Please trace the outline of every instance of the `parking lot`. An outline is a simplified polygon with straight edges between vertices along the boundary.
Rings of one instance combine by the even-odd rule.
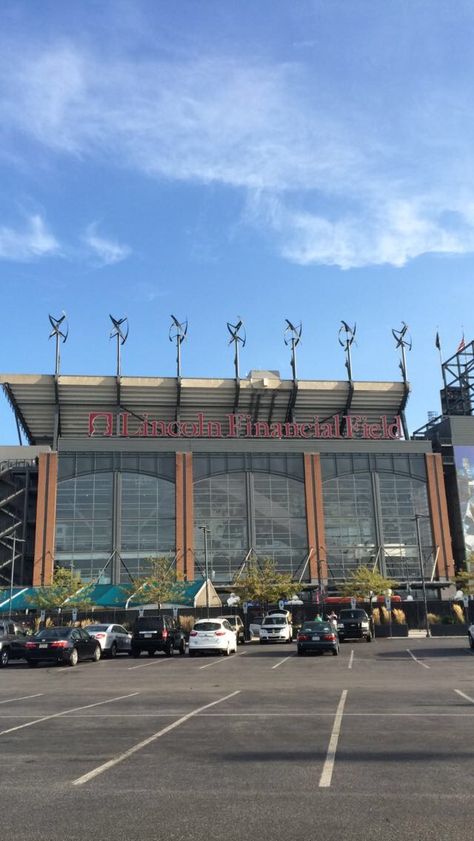
[[[1,837],[13,841],[189,839],[217,838],[244,839],[379,839],[382,833],[404,839],[454,838],[469,835],[474,777],[474,659],[464,639],[428,640],[420,638],[343,644],[340,656],[296,657],[296,645],[264,647],[251,643],[230,657],[120,658],[70,667],[41,667],[33,671],[20,663],[3,670],[0,677]]]

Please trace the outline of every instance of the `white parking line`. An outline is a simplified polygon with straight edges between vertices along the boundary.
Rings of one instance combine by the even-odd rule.
[[[197,670],[200,670],[208,668],[224,662],[229,662],[231,658],[224,657],[224,658],[216,660],[210,663],[204,665],[198,668],[200,669]],[[248,653],[245,651],[238,654],[236,654],[234,658],[246,655]]]
[[[270,668],[275,669],[277,668],[285,662],[293,657],[295,655],[291,655],[286,657],[285,658],[277,663],[273,666]]]
[[[131,667],[127,667],[127,670],[132,670],[142,668],[149,666],[160,665],[161,664],[172,662],[173,657],[164,659],[150,660],[149,662],[139,665]]]
[[[427,669],[430,669],[430,666],[426,664],[422,661],[417,658],[410,649],[405,649],[415,662]]]
[[[456,689],[453,691],[455,692],[462,697],[467,700],[474,704],[474,699],[469,696],[460,690]]]
[[[38,693],[33,695],[27,696],[23,696],[11,699],[4,700],[0,701],[0,704],[4,704],[13,702],[18,701],[34,698],[43,696],[44,693]]]
[[[138,692],[134,692],[127,695],[120,696],[99,702],[68,709],[61,712],[42,717],[6,730],[0,731],[0,736],[28,727],[41,723],[45,721],[59,717],[84,709],[86,709],[113,702],[138,695]]]
[[[131,756],[135,753],[176,728],[191,718],[197,715],[204,710],[223,702],[237,695],[241,692],[237,690],[215,701],[209,703],[183,716],[171,724],[144,740],[135,745],[123,753],[118,755],[105,763],[73,781],[72,785],[81,785],[89,781],[105,771],[113,767]]]
[[[340,733],[343,715],[344,707],[347,695],[347,690],[343,690],[341,696],[336,712],[332,731],[330,739],[326,758],[321,775],[319,783],[319,787],[330,787],[332,778],[338,741]]]
[[[348,669],[352,669],[353,662],[354,658],[354,650],[351,650],[351,653],[348,666]]]

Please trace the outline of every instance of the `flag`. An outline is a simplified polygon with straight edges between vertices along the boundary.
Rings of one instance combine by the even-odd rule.
[[[462,338],[457,348],[456,353],[458,353],[462,352],[465,348],[465,340],[464,335],[463,333]]]
[[[441,347],[440,342],[439,332],[436,333],[435,343],[435,347],[440,351],[441,351]]]

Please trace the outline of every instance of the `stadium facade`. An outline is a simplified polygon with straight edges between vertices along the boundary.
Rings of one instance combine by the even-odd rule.
[[[0,379],[18,425],[21,447],[0,447],[0,569],[3,587],[10,578],[12,557],[15,583],[41,585],[50,582],[55,563],[72,567],[86,580],[119,583],[144,573],[151,555],[174,558],[179,576],[189,582],[203,575],[206,560],[216,586],[229,586],[251,555],[274,558],[280,570],[289,571],[301,586],[338,586],[357,565],[368,564],[409,585],[420,581],[420,554],[426,579],[446,584],[455,572],[442,457],[428,434],[409,439],[404,414],[409,390],[406,382],[377,382],[284,380],[275,371],[253,371],[245,378],[220,379],[2,374]]]

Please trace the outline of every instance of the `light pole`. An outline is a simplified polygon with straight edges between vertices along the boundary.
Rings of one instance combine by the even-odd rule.
[[[418,551],[420,570],[422,587],[425,617],[426,637],[431,638],[431,631],[429,626],[427,598],[423,562],[421,537],[419,521],[423,518],[425,519],[429,519],[429,515],[416,513],[414,518],[416,526],[416,535]]]
[[[207,618],[209,618],[209,577],[208,554],[208,550],[207,535],[209,530],[207,526],[203,525],[198,528],[203,532],[204,546],[204,559],[205,565],[206,587],[206,608]]]

